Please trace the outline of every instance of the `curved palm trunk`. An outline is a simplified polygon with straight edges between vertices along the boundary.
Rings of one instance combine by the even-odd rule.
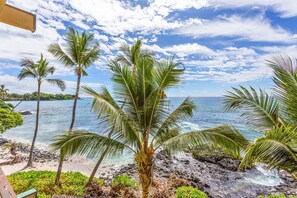
[[[72,113],[72,119],[71,124],[69,130],[69,132],[71,132],[74,126],[75,119],[76,109],[79,92],[80,87],[81,75],[82,74],[78,74],[77,83],[76,91],[74,101]]]
[[[77,80],[77,84],[75,96],[74,101],[72,113],[72,119],[71,124],[69,130],[69,132],[71,132],[74,126],[75,118],[76,109],[77,103],[79,92],[81,78],[81,74],[79,72]],[[56,185],[60,185],[60,179],[62,170],[63,162],[64,159],[60,157],[59,162],[58,168],[56,176],[55,183]]]
[[[100,157],[93,170],[90,176],[86,185],[87,186],[89,186],[91,183],[98,169],[106,154],[108,150],[108,149],[107,147]]]
[[[148,198],[149,196],[149,190],[153,180],[153,159],[154,151],[148,147],[147,152],[143,152],[143,151],[136,153],[135,158],[135,160],[137,164],[138,172],[142,189],[142,197],[144,198]]]
[[[62,170],[63,162],[64,159],[60,156],[62,155],[60,155],[58,168],[55,181],[55,185],[60,186],[60,179]]]
[[[42,82],[38,81],[38,91],[37,102],[37,106],[36,119],[35,130],[32,142],[30,151],[29,158],[27,165],[27,167],[32,167],[33,165],[33,155],[34,147],[38,131],[39,120],[39,116],[40,100],[40,91],[41,83]]]

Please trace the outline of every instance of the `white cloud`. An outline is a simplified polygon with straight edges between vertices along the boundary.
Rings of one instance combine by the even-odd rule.
[[[231,8],[250,7],[254,7],[259,6],[272,9],[277,12],[281,14],[282,17],[292,17],[297,16],[297,5],[296,0],[238,0],[234,1],[228,0],[208,0],[210,6],[217,8]]]
[[[206,46],[200,45],[196,43],[185,43],[187,44],[173,45],[169,47],[165,47],[164,50],[171,53],[175,54],[182,57],[194,54],[202,54],[209,55],[209,56],[213,54],[213,51],[207,47]]]
[[[288,32],[280,27],[273,27],[268,20],[265,19],[261,16],[250,18],[244,18],[240,16],[235,16],[221,18],[216,20],[210,21],[205,21],[197,23],[193,23],[189,25],[184,26],[175,30],[174,33],[187,36],[196,37],[217,37],[221,36],[226,37],[234,37],[250,41],[255,41],[278,42],[292,42],[296,40],[296,36]]]

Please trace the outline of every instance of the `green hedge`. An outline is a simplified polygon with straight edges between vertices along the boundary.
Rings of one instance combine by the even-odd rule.
[[[88,179],[88,177],[78,172],[72,172],[62,173],[60,183],[61,181],[61,187],[54,185],[55,177],[57,172],[47,171],[34,171],[30,171],[17,173],[10,175],[7,177],[15,192],[18,194],[33,188],[37,190],[39,198],[51,198],[54,194],[61,195],[69,195],[82,196],[83,194],[84,187]],[[99,183],[103,184],[104,182],[103,180],[97,179]]]
[[[189,186],[185,187],[186,186],[177,188],[176,194],[176,198],[208,198],[208,196],[203,192],[193,187]]]

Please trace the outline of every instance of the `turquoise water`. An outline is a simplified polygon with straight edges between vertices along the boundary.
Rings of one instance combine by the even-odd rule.
[[[231,124],[237,128],[241,133],[249,139],[252,140],[260,134],[248,129],[240,117],[240,112],[223,112],[223,98],[192,98],[195,103],[197,104],[198,108],[193,117],[185,122],[179,123],[184,131],[188,131],[208,128],[217,126],[223,124]],[[63,101],[41,101],[39,131],[37,139],[37,146],[48,148],[48,146],[55,135],[65,132],[69,127],[71,119],[71,114],[73,102],[74,101],[67,100]],[[95,114],[90,112],[90,108],[92,99],[83,99],[78,101],[75,128],[98,133],[102,133],[103,131]],[[5,136],[20,141],[30,143],[33,135],[35,123],[35,114],[23,116],[24,121],[23,125],[8,131],[3,135]],[[19,111],[29,111],[36,112],[36,101],[24,101],[14,110]],[[173,106],[180,104],[184,98],[171,98]],[[117,163],[121,158],[116,158],[114,159],[108,159],[113,163]],[[127,154],[126,158],[131,158]],[[11,103],[15,104],[18,102],[13,102]]]

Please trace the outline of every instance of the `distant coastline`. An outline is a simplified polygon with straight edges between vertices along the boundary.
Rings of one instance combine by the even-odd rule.
[[[32,92],[34,93],[18,94],[14,93],[8,94],[5,96],[5,101],[36,101],[37,99],[37,92]],[[40,96],[40,100],[45,101],[63,100],[72,100],[74,99],[74,95],[68,94],[57,94],[41,93]]]

